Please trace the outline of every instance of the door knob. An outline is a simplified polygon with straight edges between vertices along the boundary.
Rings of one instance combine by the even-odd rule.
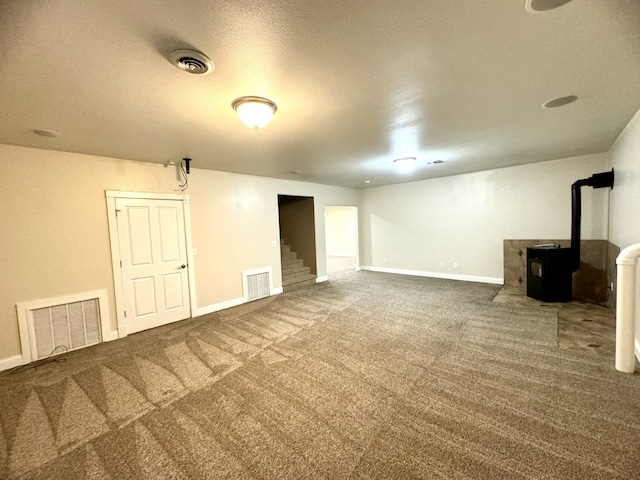
[[[180,269],[185,269],[187,265],[186,264],[182,264],[180,267]]]

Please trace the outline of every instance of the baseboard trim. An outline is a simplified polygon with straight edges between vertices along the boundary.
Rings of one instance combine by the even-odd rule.
[[[103,336],[103,342],[108,342],[116,340],[121,337],[120,336],[119,330],[112,330],[107,332],[107,334]]]
[[[197,311],[197,316],[200,316],[215,312],[247,303],[244,297],[239,297],[234,299],[207,306],[198,308]]]
[[[277,287],[279,288],[275,288],[271,289],[270,294],[271,296],[284,293],[283,292],[283,288],[281,287]]]
[[[360,270],[406,275],[445,279],[472,282],[494,284],[501,285],[505,282],[503,278],[465,275],[423,271],[405,269],[401,269],[367,266],[360,266]]]
[[[8,370],[25,364],[24,360],[22,355],[16,355],[0,359],[0,371]]]
[[[356,256],[355,254],[347,253],[327,253],[327,256],[344,257],[352,258],[356,258]]]
[[[316,283],[319,283],[324,282],[329,280],[327,279],[329,279],[327,275],[325,275],[316,278]]]
[[[636,338],[635,343],[635,354],[636,358],[640,363],[640,340]]]

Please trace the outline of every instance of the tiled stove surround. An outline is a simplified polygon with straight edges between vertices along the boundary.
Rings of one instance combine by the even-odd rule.
[[[596,303],[614,308],[615,303],[615,291],[609,289],[611,282],[615,282],[615,260],[620,251],[617,246],[605,240],[581,240],[581,260],[580,269],[573,274],[573,293],[574,297],[590,303]],[[541,244],[559,244],[564,247],[570,247],[570,240],[545,239],[528,240],[514,239],[505,239],[504,244],[504,285],[522,289],[523,295],[526,295],[526,248]]]

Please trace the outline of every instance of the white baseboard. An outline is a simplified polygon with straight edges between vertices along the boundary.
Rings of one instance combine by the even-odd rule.
[[[637,360],[640,361],[640,340],[637,338],[636,337],[635,344],[635,355]]]
[[[324,282],[329,280],[327,279],[329,279],[327,275],[325,275],[316,278],[316,283],[319,283]]]
[[[279,288],[275,288],[271,289],[270,294],[271,296],[284,293],[283,292],[283,288],[281,287],[277,287]]]
[[[240,297],[208,306],[197,308],[197,316],[199,316],[215,312],[229,308],[244,304],[246,301],[244,297]]]
[[[504,282],[504,278],[466,275],[435,272],[431,272],[414,270],[366,266],[360,266],[360,270],[372,271],[376,272],[397,274],[415,276],[446,279],[464,281],[483,283],[502,285]]]
[[[356,256],[355,254],[349,253],[327,253],[327,256],[344,257],[355,258]]]
[[[106,334],[103,334],[103,342],[107,342],[116,340],[120,338],[120,334],[119,329],[117,330],[108,331]]]
[[[0,371],[7,370],[19,366],[24,365],[25,363],[22,355],[16,355],[6,358],[0,359]]]
[[[355,269],[357,271],[362,271],[363,268],[360,266],[356,266]]]

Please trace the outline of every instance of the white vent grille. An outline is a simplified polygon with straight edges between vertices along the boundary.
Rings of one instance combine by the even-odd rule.
[[[21,344],[24,363],[41,359],[118,338],[109,329],[110,322],[108,308],[107,290],[97,290],[80,294],[21,303],[17,305]]]
[[[243,278],[244,296],[247,301],[251,301],[270,296],[271,292],[271,271],[270,267],[265,269],[262,269],[243,272]]]
[[[36,309],[31,311],[36,351],[36,359],[46,358],[52,354],[57,354],[102,342],[98,299],[93,299],[85,301]]]

